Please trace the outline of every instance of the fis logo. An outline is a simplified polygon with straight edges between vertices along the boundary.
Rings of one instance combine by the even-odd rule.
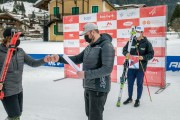
[[[171,62],[169,66],[169,68],[180,68],[180,62]]]
[[[156,8],[155,8],[150,12],[148,13],[153,16],[155,13],[156,15]]]
[[[71,24],[73,22],[73,18],[72,17],[68,20]]]

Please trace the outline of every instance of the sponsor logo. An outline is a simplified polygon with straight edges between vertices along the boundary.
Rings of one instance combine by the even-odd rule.
[[[58,62],[48,62],[48,65],[51,66],[59,66],[63,64],[59,62]]]
[[[145,48],[140,48],[141,50],[145,50]]]
[[[109,22],[107,24],[107,28],[109,25],[109,27],[113,25],[111,24],[113,23]]]
[[[132,11],[128,13],[127,16],[130,17],[137,15],[136,14],[136,12]]]
[[[149,12],[149,15],[153,15],[156,14],[156,8],[153,9],[153,10]]]
[[[67,41],[69,42],[67,44],[71,45],[75,45],[75,42],[71,41]]]
[[[109,32],[109,35],[113,36],[115,34],[113,32]]]
[[[125,26],[132,26],[133,22],[126,22],[122,24]]]
[[[158,72],[148,71],[147,70],[147,74],[148,74],[152,76],[154,75],[158,75]]]
[[[107,22],[107,24],[102,26],[102,30],[103,29],[111,28],[112,24],[111,22]]]
[[[73,17],[72,17],[68,20],[70,24],[71,23],[73,22]]]
[[[114,17],[114,15],[112,14],[108,15],[100,15],[100,18],[103,19],[108,18],[109,19]]]
[[[84,20],[88,21],[86,20],[91,20],[92,19],[91,16],[87,16],[89,17],[84,17]]]
[[[69,37],[74,37],[74,34],[69,34]]]
[[[151,24],[151,21],[147,20],[144,20],[143,23],[143,25],[147,25]]]
[[[66,25],[65,27],[64,25],[64,30],[67,31],[73,31],[78,29],[76,25]]]
[[[159,60],[155,58],[152,60],[153,65],[154,64],[155,64],[159,62]]]
[[[136,12],[134,11],[131,11],[127,12],[122,12],[118,15],[121,17],[127,16],[128,17],[132,17],[136,15]]]
[[[144,25],[154,25],[163,26],[164,24],[164,19],[159,17],[159,19],[156,18],[156,19],[143,20],[142,23]]]
[[[157,30],[149,30],[149,33],[152,34],[157,34]]]
[[[157,43],[157,40],[150,40],[149,38],[149,42],[153,45],[157,45],[158,41]]]
[[[169,66],[169,68],[180,68],[180,62],[171,62]]]

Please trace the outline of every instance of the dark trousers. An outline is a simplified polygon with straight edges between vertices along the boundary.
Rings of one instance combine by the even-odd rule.
[[[14,95],[6,97],[4,97],[4,99],[2,101],[4,107],[6,112],[7,112],[8,116],[8,117],[12,118],[16,117],[21,116],[23,104],[23,94],[21,91],[21,93]]]
[[[103,116],[104,106],[105,105],[108,93],[102,92],[98,92],[89,90],[85,90],[84,92],[85,104],[86,115],[88,116],[88,120],[103,120]]]
[[[136,81],[137,83],[137,99],[139,100],[141,97],[143,89],[143,85],[144,73],[142,70],[136,69],[128,69],[127,77],[128,79],[128,92],[129,98],[132,98],[133,92],[133,88],[135,80],[136,79],[138,80]]]

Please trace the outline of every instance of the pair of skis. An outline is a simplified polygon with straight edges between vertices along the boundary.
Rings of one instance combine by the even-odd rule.
[[[7,54],[4,62],[3,67],[1,71],[0,80],[0,84],[2,84],[3,85],[5,80],[9,65],[12,57],[13,53],[16,49],[17,48],[16,43],[20,36],[24,36],[23,35],[21,32],[17,32],[16,34],[15,32],[10,42],[10,45],[9,45]],[[0,91],[0,99],[1,101],[4,97],[4,93],[1,89]]]
[[[120,89],[117,102],[116,105],[118,107],[122,106],[121,105],[122,92],[123,92],[124,85],[127,79],[127,73],[129,65],[129,58],[126,57],[125,61],[123,65],[123,72],[121,77],[120,78]],[[130,53],[131,48],[134,36],[135,36],[135,31],[134,33],[135,27],[130,28],[132,29],[131,32],[131,36],[129,40],[128,47],[128,52]]]

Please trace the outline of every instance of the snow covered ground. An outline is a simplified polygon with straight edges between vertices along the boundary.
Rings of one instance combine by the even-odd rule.
[[[47,67],[44,66],[36,68],[25,66],[23,77],[24,95],[24,111],[22,116],[22,120],[87,120],[87,117],[85,116],[83,92],[82,84],[82,80],[76,79],[66,79],[56,82],[52,81],[64,77],[63,68]],[[150,87],[151,94],[152,98],[152,103],[149,98],[146,86],[144,86],[144,91],[142,96],[141,103],[140,107],[136,108],[133,107],[133,103],[128,105],[123,105],[119,108],[115,107],[117,99],[119,90],[119,84],[113,82],[105,107],[104,116],[104,120],[180,120],[180,116],[178,111],[180,110],[180,93],[179,95],[180,87],[180,79],[179,81],[180,72],[167,72],[167,83],[172,83],[165,91],[160,94],[153,94],[160,88],[154,87]],[[28,53],[42,53],[59,54],[63,53],[63,43],[57,42],[28,41],[23,41],[20,46]],[[180,45],[180,39],[174,38],[167,41],[167,45],[168,49],[167,54],[179,56],[180,52],[178,48]],[[0,104],[0,120],[4,120],[6,114],[1,103]],[[124,101],[127,97],[127,84],[124,89],[122,101]],[[134,91],[134,100],[136,96],[136,91]]]

